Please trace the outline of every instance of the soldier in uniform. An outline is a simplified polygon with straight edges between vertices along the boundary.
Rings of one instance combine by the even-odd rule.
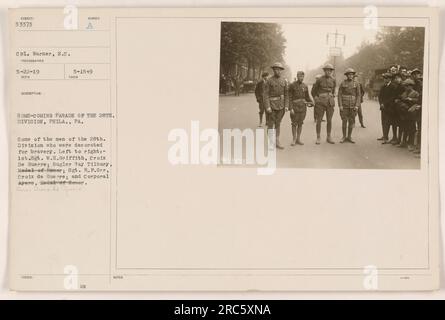
[[[422,75],[421,71],[417,68],[416,68],[411,71],[411,76],[415,83],[414,88],[414,90],[418,92],[419,94],[418,106],[415,111],[415,115],[417,128],[416,141],[417,139],[416,148],[413,152],[415,154],[419,155],[421,151],[421,121],[422,123],[421,116],[421,107],[423,91],[423,84]]]
[[[297,71],[297,80],[289,85],[289,106],[293,138],[291,146],[299,145],[303,145],[303,142],[301,140],[301,135],[303,123],[306,116],[307,106],[312,106],[312,101],[309,95],[309,91],[307,85],[303,82],[304,78],[304,71]]]
[[[354,76],[356,72],[351,68],[347,68],[344,74],[347,78],[340,84],[338,92],[338,103],[341,117],[342,121],[342,130],[343,136],[340,142],[342,143],[346,142],[355,143],[352,139],[352,133],[355,123],[355,118],[357,114],[357,111],[360,105],[361,95],[360,86],[358,82],[354,80]]]
[[[268,72],[263,72],[262,75],[262,79],[257,82],[255,89],[255,96],[257,101],[259,105],[259,127],[262,127],[263,117],[265,110],[263,100],[263,93],[265,84],[267,80],[268,74],[269,76]],[[266,117],[267,118],[267,114]],[[267,119],[266,120],[267,123]]]
[[[365,92],[362,84],[359,82],[357,74],[354,74],[354,79],[358,84],[359,85],[361,94],[360,99],[360,104],[357,111],[359,122],[362,128],[366,128],[364,124],[364,121],[362,107],[363,99]]]
[[[284,68],[281,63],[278,62],[271,66],[273,72],[273,76],[269,78],[264,87],[263,100],[266,112],[268,113],[267,118],[267,126],[268,130],[275,129],[276,139],[276,148],[280,149],[284,149],[279,140],[280,132],[280,127],[281,121],[289,105],[288,94],[288,85],[287,81],[281,77],[281,72]]]
[[[311,96],[314,97],[314,93],[315,85],[316,81],[322,77],[322,75],[321,74],[317,74],[315,77],[315,82],[311,89]],[[314,122],[316,122],[316,114],[315,109],[314,107],[313,112]],[[323,119],[322,120],[323,122]]]
[[[335,94],[336,82],[332,75],[334,70],[333,66],[331,64],[327,64],[322,68],[325,74],[317,80],[314,85],[313,92],[313,96],[315,101],[316,123],[316,131],[317,137],[316,144],[320,144],[321,124],[324,113],[326,113],[327,121],[327,142],[331,144],[335,144],[331,137],[332,123],[332,117],[334,112],[335,102]]]
[[[415,123],[415,119],[413,113],[416,109],[419,99],[419,93],[413,89],[415,82],[411,79],[406,79],[403,83],[404,90],[403,92],[396,101],[399,109],[401,124],[402,131],[401,142],[399,147],[408,147],[413,150],[414,139],[414,135],[416,130]]]

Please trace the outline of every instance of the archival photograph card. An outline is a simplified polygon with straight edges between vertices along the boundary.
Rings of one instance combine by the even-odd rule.
[[[439,288],[438,123],[438,11],[433,8],[384,7],[328,8],[215,8],[211,9],[147,8],[83,8],[69,6],[62,8],[20,8],[9,10],[10,53],[9,66],[10,216],[9,283],[11,291],[61,291],[134,290],[165,291],[434,290]]]

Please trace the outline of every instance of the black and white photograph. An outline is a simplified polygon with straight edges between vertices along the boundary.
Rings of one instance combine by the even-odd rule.
[[[424,66],[425,32],[424,27],[396,26],[367,26],[362,23],[318,23],[300,22],[284,23],[224,21],[221,26],[219,97],[219,131],[239,129],[242,133],[260,128],[267,132],[274,128],[274,141],[265,138],[267,144],[276,144],[276,167],[295,168],[383,169],[419,169],[422,150],[422,107],[426,108],[426,99],[422,99]]]

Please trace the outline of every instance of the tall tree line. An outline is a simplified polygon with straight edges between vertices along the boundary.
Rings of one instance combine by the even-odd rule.
[[[343,79],[343,72],[347,67],[351,67],[360,72],[364,80],[372,78],[375,70],[388,68],[392,64],[404,66],[410,69],[417,68],[422,70],[423,66],[425,31],[424,27],[384,27],[376,34],[376,41],[371,43],[363,43],[358,49],[356,53],[346,59],[340,58],[336,64],[336,74],[339,79]],[[309,74],[312,81],[316,74],[322,73],[320,65],[320,69],[312,70]],[[330,58],[326,62],[332,62]]]
[[[275,62],[283,62],[283,58],[286,40],[283,35],[280,24],[269,23],[231,22],[222,22],[221,27],[221,58],[220,60],[221,74],[233,76],[242,69],[246,70],[246,74],[251,80],[258,79],[263,71],[268,70],[271,64]]]

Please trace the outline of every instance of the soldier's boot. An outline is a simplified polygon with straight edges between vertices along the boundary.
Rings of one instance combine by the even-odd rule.
[[[281,144],[279,140],[280,134],[280,128],[278,128],[280,127],[276,128],[276,148],[279,149],[284,149],[284,148]]]
[[[320,138],[321,132],[321,121],[317,119],[316,128],[316,132],[317,136],[316,143],[318,146],[321,142],[321,136]]]
[[[330,144],[334,144],[336,143],[332,140],[331,136],[332,124],[332,120],[330,119],[326,119],[328,120],[327,123],[327,137],[326,142],[328,142]]]
[[[301,141],[302,125],[301,123],[297,128],[297,137],[296,144],[300,145],[304,145],[305,144]]]
[[[345,121],[343,121],[342,124],[342,133],[343,135],[341,141],[340,139],[340,143],[342,143],[346,142],[347,139],[346,136],[347,125]]]
[[[297,143],[297,129],[295,125],[292,125],[292,141],[291,146],[295,146]]]
[[[355,143],[355,142],[352,138],[352,134],[353,128],[352,126],[348,128],[348,136],[347,140],[351,143]]]

